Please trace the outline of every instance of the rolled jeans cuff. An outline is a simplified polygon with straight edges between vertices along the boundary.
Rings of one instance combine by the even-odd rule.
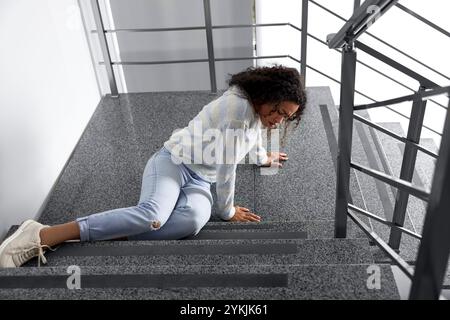
[[[89,232],[89,228],[88,217],[84,217],[76,219],[77,224],[78,223],[80,231],[80,241],[82,242],[86,241],[90,241]]]

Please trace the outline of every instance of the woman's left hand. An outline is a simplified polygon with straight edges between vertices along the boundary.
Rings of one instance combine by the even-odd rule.
[[[288,159],[288,157],[286,153],[276,152],[267,152],[268,159],[266,163],[267,164],[265,164],[261,166],[268,167],[274,167],[274,166],[278,167],[282,167],[282,165],[281,161],[287,161]]]
[[[234,222],[260,222],[261,218],[261,217],[251,212],[248,208],[237,206],[235,206],[235,213],[233,217],[229,220],[227,221]]]

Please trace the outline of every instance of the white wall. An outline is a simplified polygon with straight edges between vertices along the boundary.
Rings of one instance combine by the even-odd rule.
[[[0,85],[0,236],[3,236],[9,227],[29,218],[35,218],[55,181],[84,129],[100,99],[100,96],[76,0],[0,0]]]

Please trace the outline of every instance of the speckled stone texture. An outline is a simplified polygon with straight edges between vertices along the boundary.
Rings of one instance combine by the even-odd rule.
[[[297,129],[289,131],[286,146],[281,150],[288,154],[289,159],[277,173],[272,175],[262,175],[257,171],[255,189],[256,196],[255,203],[255,209],[264,219],[285,221],[294,220],[330,220],[334,213],[335,183],[335,177],[332,160],[327,143],[325,131],[323,127],[319,108],[319,104],[333,104],[329,89],[325,87],[314,87],[307,90],[308,103],[301,121]]]
[[[122,94],[118,100],[105,96],[94,114],[70,161],[56,187],[39,221],[46,224],[55,224],[70,221],[82,216],[111,209],[136,205],[139,198],[143,170],[147,161],[155,151],[157,151],[176,129],[183,128],[201,109],[205,104],[218,97],[208,92],[168,92],[164,93],[146,93]],[[238,167],[236,186],[236,202],[253,210],[253,166],[243,165]],[[215,198],[215,185],[212,185],[212,191]],[[219,220],[214,215],[213,220]]]
[[[271,265],[294,264],[348,264],[369,263],[373,262],[373,257],[369,247],[367,239],[350,239],[272,240],[223,240],[169,241],[111,241],[91,243],[81,243],[67,244],[58,251],[47,253],[48,261],[47,266],[66,266],[74,264],[86,266],[109,265],[209,265]],[[26,266],[37,266],[37,258],[29,261]],[[69,252],[71,245],[79,248],[75,254]],[[139,247],[139,254],[132,253],[129,249]]]
[[[368,179],[359,172],[351,168],[350,179],[350,192],[353,202],[353,204],[363,209],[368,210],[368,204],[361,187],[363,183],[370,183],[373,190],[374,182],[375,181]],[[367,164],[367,157],[360,138],[360,133],[353,129],[352,159],[361,163]],[[328,114],[329,114],[333,130],[336,147],[337,149],[338,129],[339,124],[338,107],[332,105],[328,105]],[[371,220],[361,215],[360,219],[368,225],[371,226]],[[348,218],[348,229],[351,230],[351,225],[355,224]],[[333,156],[337,162],[337,153]],[[363,128],[363,131],[366,135],[367,131]]]
[[[206,224],[198,235],[184,240],[194,240],[200,237],[205,238],[205,233],[210,235],[215,232],[240,233],[244,232],[252,234],[255,234],[263,232],[269,232],[273,233],[273,239],[279,239],[278,232],[292,232],[299,233],[303,232],[306,234],[306,238],[311,239],[333,238],[334,230],[334,220],[309,220],[305,221],[262,221],[257,224],[250,222],[219,222],[211,221]],[[354,224],[350,219],[348,225],[347,238],[364,238],[366,237],[360,228]],[[5,237],[5,239],[11,235],[19,227],[16,225],[10,228]]]
[[[417,160],[418,164],[417,163],[416,167],[417,172],[423,183],[426,188],[431,188],[434,172],[436,160],[428,155],[418,150]],[[424,147],[433,152],[437,154],[439,153],[439,149],[433,139],[429,138],[424,138],[420,140],[420,144]]]
[[[221,231],[227,230],[228,231],[239,231],[244,230],[247,232],[274,231],[279,231],[283,232],[288,231],[305,231],[308,239],[319,239],[334,238],[334,220],[306,220],[304,221],[263,221],[257,224],[251,223],[230,223],[210,222],[204,227],[200,233],[205,232],[212,232],[216,230]],[[366,238],[361,229],[350,220],[348,221],[348,231],[347,238],[351,239],[358,238]]]
[[[413,178],[413,183],[419,186],[427,189],[431,189],[431,183],[433,176],[435,164],[435,160],[431,157],[419,151],[417,154],[416,165]],[[396,177],[399,177],[400,173],[402,157],[403,157],[404,144],[384,135],[383,140],[385,145],[386,151],[393,170]],[[416,232],[421,233],[426,209],[426,203],[418,198],[410,197],[408,203],[408,213]],[[382,123],[381,125],[401,136],[405,136],[405,133],[399,123]],[[437,147],[431,139],[422,139],[421,144],[425,147],[434,152],[437,152]]]
[[[0,289],[0,299],[166,299],[219,299],[230,300],[240,299],[244,300],[261,299],[267,300],[280,299],[393,299],[399,298],[390,267],[386,265],[379,265],[381,277],[381,290],[367,288],[367,275],[369,264],[351,264],[350,265],[300,266],[220,266],[111,266],[98,268],[88,267],[82,267],[81,290],[57,289]],[[127,288],[125,283],[123,288],[83,288],[83,275],[121,275],[132,274],[136,275],[155,274],[179,274],[179,273],[196,275],[200,277],[214,275],[252,274],[263,275],[286,274],[288,281],[286,286],[274,287],[235,288],[219,287],[185,288],[181,287],[167,288]],[[55,275],[62,275],[67,276],[66,268],[22,268],[18,269],[6,269],[0,270],[0,277],[28,275],[32,276]]]
[[[142,172],[147,160],[170,136],[173,130],[184,127],[201,109],[207,103],[217,97],[207,92],[174,92],[172,93],[150,93],[124,94],[118,99],[104,98],[92,118],[73,156],[40,219],[44,223],[59,223],[69,221],[81,216],[116,208],[131,206],[137,203],[139,196]],[[327,144],[318,108],[319,104],[333,104],[329,89],[325,87],[308,88],[309,102],[299,128],[290,132],[285,150],[291,158],[276,175],[260,175],[259,169],[250,165],[240,165],[238,169],[235,197],[235,203],[247,207],[258,213],[266,220],[288,221],[295,220],[331,220],[334,212],[335,176],[330,153]],[[215,186],[211,189],[215,198]],[[212,220],[219,220],[214,216]]]
[[[403,155],[403,147],[402,143],[384,134],[380,133],[378,135],[382,144],[392,172],[395,177],[400,177],[401,164]],[[420,234],[422,229],[425,213],[426,203],[416,197],[410,196],[408,202],[406,219],[405,220],[405,227]],[[430,171],[434,170],[434,164],[432,159],[428,156],[418,151],[416,166],[412,182],[421,187],[425,187],[425,183],[430,183]],[[400,255],[406,260],[411,262],[415,261],[417,255],[419,244],[419,240],[403,234],[400,250]],[[394,123],[386,122],[379,125],[401,136],[406,136],[399,123]],[[379,226],[377,231],[386,242],[389,238],[389,229],[384,226]],[[379,252],[375,255],[377,260],[382,260],[383,254]],[[432,145],[426,146],[431,149]],[[422,174],[426,172],[429,174]]]
[[[212,276],[219,274],[242,275],[269,275],[283,274],[288,276],[288,286],[272,288],[263,286],[253,288],[233,287],[217,287],[131,288],[124,280],[122,288],[87,288],[80,291],[61,289],[0,289],[0,299],[254,299],[399,299],[390,266],[381,264],[381,290],[367,289],[368,266],[375,263],[373,252],[365,235],[352,221],[348,221],[348,239],[334,239],[334,215],[336,175],[326,131],[319,106],[324,104],[330,111],[330,119],[336,136],[337,113],[328,87],[308,87],[308,104],[299,127],[289,131],[286,146],[281,149],[289,154],[289,160],[275,175],[267,175],[267,170],[251,165],[239,165],[237,171],[235,203],[247,207],[262,216],[262,223],[233,223],[221,221],[214,215],[197,238],[173,241],[110,241],[91,243],[67,243],[56,251],[46,253],[48,264],[36,269],[37,260],[33,259],[22,268],[0,270],[0,276],[39,275],[67,275],[66,267],[70,265],[81,266],[85,275],[168,274],[181,275],[188,274]],[[43,224],[63,223],[88,214],[135,205],[139,198],[143,170],[149,157],[162,146],[174,130],[183,127],[209,102],[218,96],[206,92],[162,92],[123,94],[117,100],[106,96],[100,103],[52,194],[40,219]],[[358,206],[365,208],[357,175],[352,172],[352,198]],[[239,239],[239,233],[248,235],[250,239]],[[226,235],[231,239],[222,239],[220,234]],[[211,192],[216,199],[214,184]],[[259,239],[265,233],[269,238]],[[356,147],[357,153],[365,151]]]
[[[390,221],[392,217],[395,196],[393,192],[395,190],[386,184],[353,169],[350,181],[351,193],[356,205],[378,216]],[[354,122],[352,152],[352,161],[379,171],[386,172],[375,144],[375,139],[378,139],[383,148],[386,148],[386,142],[381,134],[361,123],[355,120]],[[418,241],[406,235],[402,239],[401,250],[401,254],[407,261],[413,261],[417,251]],[[363,216],[357,215],[375,232],[386,242],[388,241],[390,229],[384,225],[372,219],[368,219]],[[388,261],[383,252],[374,248],[377,261]],[[337,135],[338,120],[333,118],[333,113],[330,109],[330,115],[333,123],[333,127],[336,137]],[[411,230],[416,231],[408,214],[404,225]],[[357,111],[359,115],[370,120],[369,114],[365,111]],[[392,166],[389,162],[387,166]],[[387,155],[390,152],[385,151]],[[387,148],[390,148],[388,143]]]
[[[393,197],[388,190],[389,186],[382,182],[358,171],[356,174],[357,175],[364,200],[365,205],[368,211],[376,215],[389,220],[392,215],[392,209]],[[375,144],[369,128],[365,125],[357,121],[355,121],[353,145],[352,148],[352,161],[379,171],[384,171],[378,155],[377,153]],[[369,119],[371,117],[364,111],[359,113],[359,115]],[[372,228],[374,228],[374,221],[371,220]]]

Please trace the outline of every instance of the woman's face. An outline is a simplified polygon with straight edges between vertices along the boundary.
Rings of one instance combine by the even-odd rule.
[[[291,117],[298,109],[299,105],[293,102],[289,101],[284,101],[278,104],[270,103],[261,105],[258,112],[262,123],[266,128],[273,129],[279,124]]]

